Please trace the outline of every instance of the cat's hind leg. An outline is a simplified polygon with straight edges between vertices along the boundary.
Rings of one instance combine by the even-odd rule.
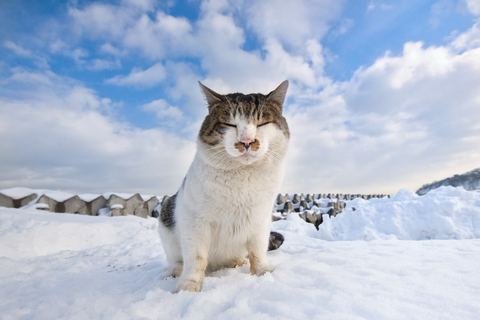
[[[183,262],[181,246],[178,237],[174,231],[167,228],[160,222],[159,230],[160,236],[167,260],[170,265],[170,269],[164,274],[163,278],[165,279],[171,277],[180,277],[182,273],[183,267]]]
[[[248,259],[244,257],[239,257],[237,258],[232,260],[228,262],[225,266],[227,268],[235,268],[236,266],[240,266],[239,267],[247,263],[248,261]]]
[[[171,266],[169,270],[165,273],[163,278],[176,277],[180,277],[183,269],[183,262],[181,245],[179,239],[175,216],[176,199],[176,195],[166,200],[166,201],[162,207],[161,214],[159,218],[159,233],[166,256],[167,260]]]

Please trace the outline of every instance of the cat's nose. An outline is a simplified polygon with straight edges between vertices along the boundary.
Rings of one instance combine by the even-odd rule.
[[[241,142],[247,149],[249,146],[252,142],[252,140],[248,138],[243,138],[242,140],[241,138]]]

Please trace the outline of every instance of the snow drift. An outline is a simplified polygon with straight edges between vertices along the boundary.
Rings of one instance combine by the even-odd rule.
[[[268,253],[268,259],[276,269],[273,273],[258,277],[251,276],[247,265],[210,274],[205,278],[202,292],[171,294],[177,279],[162,280],[162,275],[168,268],[157,231],[158,221],[152,217],[145,219],[133,216],[110,217],[52,213],[31,208],[19,209],[0,208],[0,314],[2,319],[335,319],[402,319],[407,318],[456,319],[477,319],[480,312],[480,279],[478,275],[480,248],[480,193],[442,187],[421,197],[408,190],[403,190],[393,197],[367,201],[359,199],[348,202],[346,211],[330,219],[326,216],[318,231],[293,212],[286,220],[272,222],[272,229],[285,235],[285,241],[280,249]]]
[[[480,238],[480,193],[467,191],[450,187],[443,187],[431,191],[424,196],[419,196],[410,190],[402,190],[390,198],[374,199],[369,201],[358,199],[348,202],[346,210],[335,218],[329,219],[324,216],[324,221],[317,234],[318,238],[326,240],[363,240],[386,239],[413,240],[442,239],[467,239]]]

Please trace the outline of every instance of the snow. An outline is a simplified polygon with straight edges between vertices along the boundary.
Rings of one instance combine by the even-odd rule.
[[[96,199],[102,195],[98,194],[81,194],[77,196],[82,200],[86,202],[90,202]]]
[[[157,197],[153,195],[146,195],[140,194],[141,198],[146,202],[152,199],[153,198]],[[158,201],[158,196],[157,199]]]
[[[127,200],[134,196],[135,194],[126,193],[108,192],[106,193],[104,193],[103,196],[107,199],[113,194],[125,200]]]
[[[56,191],[45,189],[35,189],[20,187],[15,187],[17,188],[1,189],[0,192],[1,193],[15,200],[24,198],[32,194],[37,194],[37,198],[32,202],[35,203],[42,194],[58,202],[62,202],[75,196],[74,194],[69,193],[61,191]],[[79,194],[78,197],[82,200],[86,202],[90,202],[96,199],[102,195],[107,200],[113,194],[125,200],[127,200],[136,194],[122,193],[111,192],[107,192],[102,194]],[[144,201],[148,201],[157,196],[152,195],[148,195],[140,194],[140,196]],[[158,201],[162,198],[157,197]]]
[[[16,187],[14,188],[4,189],[0,190],[0,194],[1,193],[15,200],[21,199],[35,193],[32,189],[20,187]]]
[[[317,235],[320,239],[329,240],[363,240],[386,239],[415,240],[440,239],[465,239],[480,238],[480,193],[466,191],[460,188],[448,187],[444,187],[430,191],[424,196],[419,196],[410,190],[402,190],[395,195],[388,198],[365,200],[359,198],[348,202],[346,209],[343,213],[331,219],[324,215],[324,222]]]
[[[268,253],[268,259],[277,270],[261,277],[250,276],[248,266],[221,270],[205,276],[202,292],[171,294],[177,279],[162,280],[162,275],[168,268],[157,231],[158,221],[153,218],[93,216],[51,213],[31,208],[13,209],[0,207],[0,313],[3,319],[316,319],[477,319],[480,312],[480,193],[442,187],[420,198],[407,189],[390,198],[348,201],[346,210],[335,217],[326,218],[319,231],[293,213],[285,220],[272,223],[272,229],[284,234],[285,242],[279,249]]]
[[[47,191],[49,192],[45,192],[44,195],[58,202],[63,202],[75,196],[69,193],[58,191]]]
[[[100,208],[98,212],[98,216],[112,216],[112,214],[111,209],[107,208]]]
[[[0,190],[0,194],[1,193],[13,199],[21,199],[32,194],[37,194],[37,199],[33,202],[36,202],[41,195],[44,195],[58,202],[62,202],[74,196],[74,195],[66,192],[50,190],[46,189],[34,189],[19,187],[15,188],[11,188],[5,189]]]
[[[43,210],[49,210],[49,205],[45,203],[35,203],[37,204],[33,204],[30,206],[34,209]]]

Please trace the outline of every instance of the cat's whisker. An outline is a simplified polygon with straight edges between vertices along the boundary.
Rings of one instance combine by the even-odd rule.
[[[206,160],[214,165],[215,165],[223,161],[225,157],[225,156],[222,152],[218,152],[208,156],[210,157]]]
[[[279,153],[271,149],[269,150],[268,150],[266,154],[271,160],[275,160],[275,162],[281,162],[283,159],[282,155]]]

